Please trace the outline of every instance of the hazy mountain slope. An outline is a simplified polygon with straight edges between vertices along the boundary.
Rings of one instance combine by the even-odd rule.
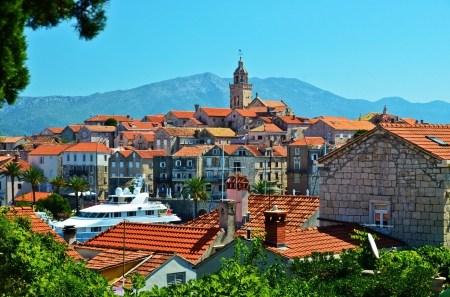
[[[88,96],[66,97],[62,96],[40,97],[21,97],[14,106],[4,106],[0,111],[0,131],[2,135],[17,135],[39,133],[47,127],[64,127],[69,124],[82,123],[85,119],[98,114],[114,114],[129,115],[133,118],[141,118],[147,115],[161,113],[165,114],[170,110],[193,110],[196,103],[202,106],[229,107],[229,89],[228,84],[233,80],[221,78],[211,73],[188,76],[150,84],[129,90],[121,90],[104,93],[98,93]],[[356,118],[361,114],[373,111],[381,112],[385,103],[388,107],[388,112],[403,117],[411,117],[435,123],[444,123],[448,122],[445,112],[449,110],[450,104],[442,101],[436,101],[424,104],[411,103],[399,97],[385,98],[373,103],[360,99],[346,99],[296,79],[282,78],[269,78],[265,79],[253,78],[249,80],[253,85],[253,97],[257,92],[261,99],[283,100],[294,110],[296,115],[301,115],[311,117],[321,115],[339,115],[351,118]]]

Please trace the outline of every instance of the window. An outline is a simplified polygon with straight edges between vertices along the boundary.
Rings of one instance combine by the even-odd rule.
[[[89,179],[89,183],[92,184],[93,184],[93,176],[90,176]]]
[[[50,163],[51,164],[53,164],[53,157],[51,156],[49,157]]]
[[[160,166],[161,168],[165,168],[166,167],[165,162],[160,162]]]
[[[138,161],[137,160],[135,164],[136,166],[134,167],[139,168],[140,166],[140,162]]]
[[[262,181],[263,179],[263,175],[261,172],[259,175],[259,180]]]
[[[117,213],[113,213],[113,217],[121,217],[121,213],[119,212],[115,212]]]
[[[127,216],[136,216],[136,211],[129,211],[128,213],[127,211]]]
[[[262,140],[263,139],[261,135],[258,135],[257,138],[258,140]]]
[[[212,165],[212,158],[206,158],[206,165],[209,167],[213,166]]]
[[[332,133],[328,133],[327,137],[329,138],[327,139],[331,139],[332,137]]]
[[[343,133],[340,133],[340,139],[343,139]]]
[[[350,133],[348,133],[348,137],[349,139],[352,138],[352,134]]]
[[[160,141],[161,140],[157,139],[157,147],[160,147]]]
[[[275,167],[278,167],[279,166],[279,162],[275,162]]]
[[[91,232],[101,232],[101,227],[91,227]]]
[[[313,161],[318,159],[318,154],[317,153],[313,153],[311,156],[311,160],[313,160]]]
[[[246,155],[246,151],[244,150],[239,150],[238,153],[239,156],[245,156]]]
[[[116,162],[114,161],[112,161],[111,165],[114,169],[116,166]]]
[[[92,173],[94,172],[94,166],[90,165],[92,166],[89,166],[91,174]]]
[[[132,168],[133,166],[133,162],[131,161],[129,161],[129,168]]]
[[[233,165],[234,168],[232,169],[235,169],[239,171],[241,167],[241,162],[234,162],[234,167]]]
[[[123,168],[124,166],[124,165],[123,161],[120,161],[120,168]]]
[[[82,161],[85,162],[86,162],[86,156],[84,153],[82,156]]]
[[[17,187],[18,189],[22,189],[22,184],[20,183],[18,183]]]
[[[167,179],[167,174],[165,173],[160,173],[160,178],[163,179]]]
[[[295,157],[294,160],[294,172],[300,172],[300,164],[301,158],[299,157]]]
[[[219,155],[220,152],[219,149],[213,149],[212,154],[215,155]]]
[[[300,183],[300,175],[296,174],[295,173],[294,179],[294,183]]]
[[[176,160],[175,162],[175,166],[178,167],[182,166],[181,165],[181,160]]]
[[[187,166],[189,167],[193,166],[193,164],[192,160],[188,160],[187,162]]]
[[[175,273],[167,274],[167,286],[171,285],[172,284],[185,284],[185,272],[178,272],[180,273]]]
[[[295,155],[299,155],[300,153],[300,148],[295,148],[295,152],[294,153]]]
[[[42,164],[44,164],[44,157],[40,157],[39,159],[39,163]]]
[[[145,215],[154,215],[154,210],[146,210],[145,213]]]
[[[107,155],[104,155],[104,161],[105,161],[109,160],[107,159]]]
[[[211,171],[207,171],[206,173],[206,177],[208,178],[212,178],[213,175]]]
[[[369,209],[369,216],[370,224],[379,231],[385,233],[389,233],[389,229],[390,213],[390,201],[385,199],[383,196],[383,200],[370,200]]]
[[[74,154],[74,158],[73,158],[76,163],[77,160],[77,156],[78,155]]]
[[[248,125],[244,125],[244,129],[247,130],[249,129],[249,126]]]
[[[263,168],[263,162],[260,162],[260,166],[258,167]]]
[[[164,139],[163,142],[164,146],[167,146],[167,139]]]

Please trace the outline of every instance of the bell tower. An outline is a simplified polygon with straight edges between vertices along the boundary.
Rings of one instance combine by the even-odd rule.
[[[235,70],[233,84],[229,84],[230,92],[230,109],[243,109],[247,107],[250,103],[252,99],[252,85],[248,83],[248,73],[246,69],[245,69],[243,65],[242,54],[240,50],[240,55],[241,55],[240,59],[238,63],[238,68]]]

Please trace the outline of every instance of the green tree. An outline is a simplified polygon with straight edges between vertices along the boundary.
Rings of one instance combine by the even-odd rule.
[[[51,0],[47,1],[31,0],[1,0],[0,6],[0,109],[4,102],[11,105],[16,101],[19,92],[26,88],[29,82],[29,74],[25,62],[27,58],[26,53],[26,42],[24,34],[25,25],[35,30],[41,28],[49,28],[57,26],[61,22],[76,19],[75,29],[81,39],[89,40],[95,37],[105,27],[106,21],[104,6],[108,1],[104,0]]]
[[[255,194],[274,194],[275,192],[273,188],[276,186],[276,183],[272,182],[263,181],[260,181],[256,182],[250,186],[250,193]]]
[[[200,178],[192,178],[190,179],[189,179],[184,182],[185,186],[183,188],[181,193],[185,198],[189,196],[190,195],[193,199],[195,203],[194,205],[195,209],[195,216],[197,216],[198,210],[198,200],[205,201],[211,198],[210,192],[206,191],[206,186],[209,185],[204,179]]]
[[[36,210],[45,212],[47,210],[51,212],[52,216],[56,219],[63,219],[68,218],[72,214],[72,210],[69,203],[67,199],[58,194],[54,193],[47,197],[39,200],[36,204]]]
[[[79,210],[79,194],[88,190],[87,184],[88,184],[86,180],[79,178],[74,177],[68,181],[65,187],[74,191],[76,204],[76,214],[78,217],[80,213]]]
[[[104,126],[112,126],[116,127],[118,123],[116,119],[112,118],[107,119],[104,123]]]
[[[368,130],[362,129],[358,130],[354,133],[354,138],[355,138],[367,132],[368,132]]]
[[[60,189],[65,187],[66,183],[66,182],[63,178],[59,176],[55,176],[49,181],[53,188],[53,192],[58,194],[60,193]]]
[[[8,214],[9,208],[3,208],[0,212],[0,262],[0,274],[2,278],[0,285],[0,296],[87,296],[103,296],[107,290],[107,281],[98,274],[86,268],[84,261],[76,262],[66,252],[67,248],[65,244],[55,240],[55,235],[48,233],[36,233],[31,230],[31,222],[29,218],[16,216],[12,213]]]
[[[30,183],[32,188],[33,204],[34,206],[36,203],[36,196],[35,191],[36,193],[36,187],[38,187],[39,186],[41,182],[47,182],[47,179],[44,174],[43,170],[38,168],[32,167],[31,167],[23,172],[22,172],[21,176],[22,180],[26,182],[26,183]]]
[[[19,178],[21,176],[22,172],[22,165],[17,162],[10,162],[3,166],[3,170],[1,171],[0,172],[0,177],[4,176],[6,177],[10,177],[11,181],[11,192],[12,202],[14,205],[14,193],[15,177]]]

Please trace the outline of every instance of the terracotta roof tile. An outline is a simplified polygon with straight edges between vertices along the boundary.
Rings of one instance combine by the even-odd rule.
[[[114,267],[123,265],[123,259],[127,263],[141,260],[141,261],[152,254],[152,252],[146,251],[125,251],[125,256],[123,250],[117,249],[105,249],[97,255],[90,260],[86,267],[90,269],[99,271]]]
[[[267,111],[267,107],[263,106],[253,106],[251,107],[250,107],[246,110],[250,110],[256,113],[266,113]]]
[[[415,120],[412,118],[401,118],[400,120],[399,118],[399,123],[403,122],[411,125],[416,124],[416,120]]]
[[[257,116],[256,112],[254,110],[250,109],[235,109],[235,111],[241,115],[241,116],[246,117],[256,118]]]
[[[126,157],[130,156],[133,152],[133,150],[117,150],[116,152],[120,154],[125,157]]]
[[[288,116],[279,116],[278,118],[284,122],[288,124],[305,124],[305,120],[307,120],[309,119],[304,117]]]
[[[112,152],[112,150],[104,145],[105,144],[94,142],[80,142],[66,149],[65,151],[70,152]]]
[[[232,111],[232,109],[228,108],[222,108],[204,107],[200,107],[201,111],[202,109],[204,113],[211,117],[224,117],[231,113]]]
[[[279,210],[283,210],[288,212],[288,218],[286,226],[287,229],[292,229],[301,227],[319,208],[319,197],[314,196],[272,195],[270,197],[270,205],[277,205]],[[250,194],[248,198],[248,209],[251,217],[250,221],[245,224],[241,227],[236,229],[236,234],[245,234],[247,227],[250,227],[252,231],[258,229],[263,231],[265,227],[264,222],[265,219],[264,212],[272,208],[269,206],[269,195],[254,195]],[[209,227],[219,227],[219,217],[218,210],[216,209],[184,224],[186,226]]]
[[[61,134],[64,129],[65,128],[57,127],[49,127],[45,128],[47,129],[53,133],[56,134]]]
[[[14,216],[25,216],[30,218],[32,226],[31,230],[38,233],[50,233],[55,235],[55,240],[64,244],[68,247],[67,254],[75,259],[82,259],[81,255],[77,252],[63,240],[60,236],[56,234],[56,232],[36,214],[31,207],[8,207],[9,211],[6,216],[11,218]]]
[[[249,131],[250,132],[277,132],[284,133],[284,131],[274,124],[271,124],[267,123],[260,126],[254,128]]]
[[[190,156],[196,157],[201,155],[205,153],[207,151],[213,147],[211,146],[197,146],[195,147],[183,147],[174,154],[173,153],[173,157],[177,157]]]
[[[93,132],[106,132],[110,133],[115,131],[116,129],[116,127],[112,126],[94,125],[86,125],[83,127]]]
[[[189,119],[193,117],[195,113],[195,111],[178,111],[172,110],[168,112],[172,113],[175,116],[180,119],[181,118]]]
[[[142,132],[138,134],[140,135],[147,141],[152,142],[154,141],[154,137],[155,133],[153,132]]]
[[[337,130],[347,130],[352,131],[364,129],[365,130],[371,130],[377,127],[373,124],[367,121],[359,121],[341,120],[321,119],[320,121],[324,122],[325,123],[333,128]]]
[[[283,110],[286,106],[286,104],[285,103],[281,101],[271,100],[264,100],[260,99],[261,102],[265,105],[272,108],[279,107],[283,107]]]
[[[189,121],[191,121],[196,124],[199,125],[205,125],[207,124],[203,122],[198,119],[194,118],[190,118]]]
[[[273,146],[273,155],[276,156],[283,156],[287,157],[287,151],[285,147],[281,146]]]
[[[197,262],[220,232],[220,228],[207,228],[162,224],[140,223],[135,223],[127,222],[125,226],[125,245],[127,250],[144,251],[157,251],[174,252],[193,263]],[[123,248],[124,228],[123,222],[95,236],[80,245],[93,247],[118,249]]]
[[[261,156],[263,155],[261,151],[260,152],[260,147],[255,145],[245,145],[241,146],[244,147],[246,149],[255,156]]]
[[[167,132],[169,135],[174,136],[194,136],[196,130],[198,130],[198,128],[194,128],[178,127],[163,127],[165,128],[160,128]]]
[[[164,122],[164,115],[148,115],[144,117],[149,120],[151,121],[149,122],[153,122],[162,123]]]
[[[29,156],[55,156],[59,155],[70,146],[69,144],[66,144],[62,145],[41,145],[39,146],[35,149],[28,153]]]
[[[133,121],[133,119],[128,116],[118,115],[96,115],[84,121],[87,122],[105,122],[107,119],[112,118],[118,121],[118,122],[122,122]]]
[[[135,152],[143,158],[146,159],[150,159],[154,157],[155,156],[168,156],[168,153],[164,150],[136,150]]]
[[[15,198],[16,202],[19,201],[24,200],[29,202],[33,202],[33,197],[32,192],[28,192],[30,193],[27,193],[22,196]],[[36,201],[40,200],[41,199],[46,198],[52,194],[51,192],[35,192]]]
[[[286,257],[291,258],[298,257],[302,258],[311,255],[312,252],[333,252],[337,254],[341,253],[343,249],[353,249],[360,244],[359,240],[351,238],[351,234],[354,234],[354,229],[362,230],[364,229],[356,224],[343,224],[341,225],[336,225],[323,227],[297,228],[286,230],[286,240],[285,244],[289,248],[286,250],[268,246],[267,248]],[[380,238],[376,243],[378,248],[387,248],[404,246],[403,242],[395,240],[378,233],[372,232]],[[289,223],[290,218],[289,213],[286,219]]]
[[[314,146],[323,145],[325,141],[322,137],[306,137],[304,138],[298,139],[293,142],[288,145],[290,146]]]
[[[450,160],[450,129],[450,125],[419,124],[410,125],[408,124],[397,124],[383,123],[379,126],[385,130],[424,150],[430,154],[444,160]],[[433,136],[449,145],[449,146],[442,146],[438,143],[426,137],[427,136]]]
[[[24,138],[23,136],[17,137],[0,136],[0,143],[14,143],[19,141]]]
[[[234,131],[229,128],[204,128],[214,136],[219,137],[238,137]]]
[[[267,123],[271,123],[272,122],[272,118],[270,117],[260,117],[263,121]]]
[[[81,128],[85,126],[83,123],[83,125],[79,124],[80,125],[68,125],[67,127],[72,130],[72,131],[76,133],[80,131]]]
[[[11,162],[14,162],[15,157],[7,156],[0,158],[0,172],[3,171],[2,167],[3,167],[7,164]],[[22,171],[25,171],[32,167],[30,165],[30,164],[23,160],[19,158],[18,162],[22,167]]]

